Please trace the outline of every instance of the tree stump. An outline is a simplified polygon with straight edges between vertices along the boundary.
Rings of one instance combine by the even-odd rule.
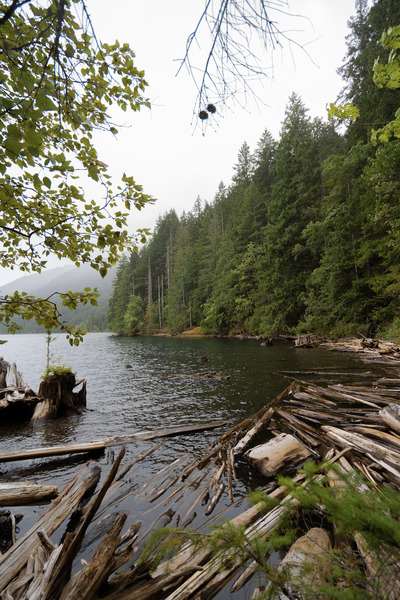
[[[60,416],[71,414],[80,414],[86,408],[86,383],[84,380],[81,390],[77,392],[72,391],[77,385],[74,373],[65,373],[61,375],[51,375],[41,382],[38,393],[38,397],[43,399],[38,404],[35,409],[32,420],[37,420],[45,418],[54,418]]]

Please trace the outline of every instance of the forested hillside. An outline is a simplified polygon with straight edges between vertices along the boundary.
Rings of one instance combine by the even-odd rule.
[[[106,277],[102,278],[99,273],[86,264],[79,267],[72,265],[45,270],[41,273],[26,275],[10,283],[1,286],[1,294],[10,295],[17,291],[19,293],[33,294],[36,298],[48,298],[55,302],[63,320],[70,326],[75,326],[88,331],[103,331],[107,329],[107,318],[108,304],[112,289],[112,284],[117,268],[112,267]],[[96,289],[99,294],[96,307],[90,304],[80,305],[74,310],[62,306],[57,296],[56,292],[61,289],[68,289],[75,292],[86,287]],[[44,325],[39,326],[33,318],[28,321],[16,318],[16,322],[22,327],[22,333],[33,333],[46,332]]]
[[[267,129],[262,133],[257,147],[252,151],[245,141],[240,148],[231,185],[221,183],[212,202],[197,201],[191,211],[178,217],[174,210],[159,218],[151,239],[138,254],[134,253],[119,264],[109,311],[109,329],[128,335],[166,327],[172,334],[200,324],[206,331],[220,333],[244,332],[268,336],[280,333],[312,332],[329,335],[368,334],[400,331],[399,304],[400,278],[400,141],[395,135],[385,143],[371,142],[371,131],[392,122],[400,105],[399,85],[379,88],[373,83],[373,65],[377,56],[383,64],[390,54],[379,43],[383,31],[400,23],[400,3],[394,0],[378,0],[369,11],[366,0],[359,0],[355,17],[349,22],[348,51],[340,70],[344,83],[342,101],[353,103],[361,115],[343,132],[336,131],[334,123],[311,118],[300,97],[293,93],[288,101],[279,139],[275,141]]]

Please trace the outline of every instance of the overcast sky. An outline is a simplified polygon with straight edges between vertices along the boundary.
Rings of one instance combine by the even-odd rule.
[[[184,68],[176,78],[180,58],[184,55],[187,37],[193,31],[204,6],[204,0],[114,0],[111,11],[109,0],[88,0],[87,2],[96,32],[103,41],[127,41],[136,52],[137,66],[145,71],[152,108],[125,118],[129,127],[121,131],[116,140],[107,135],[99,145],[105,161],[115,173],[127,171],[157,200],[156,204],[132,216],[132,225],[152,227],[157,217],[174,206],[180,216],[182,211],[191,209],[198,195],[203,200],[213,200],[220,180],[229,186],[240,147],[245,140],[253,151],[266,127],[277,139],[288,98],[293,91],[300,95],[311,116],[326,118],[326,105],[335,100],[344,83],[335,71],[341,64],[346,52],[347,21],[354,13],[354,0],[293,0],[288,3],[288,9],[294,16],[273,13],[272,17],[280,20],[279,25],[291,37],[306,49],[307,53],[294,45],[286,44],[283,50],[265,58],[268,65],[274,64],[270,79],[256,87],[265,104],[257,105],[249,99],[246,110],[238,106],[226,111],[216,103],[219,118],[215,119],[216,125],[209,124],[204,136],[198,119],[193,118],[197,90]],[[207,42],[203,37],[201,41],[204,51]]]
[[[115,138],[110,134],[102,134],[96,139],[101,159],[107,163],[112,174],[118,177],[124,172],[133,176],[156,201],[154,205],[132,213],[131,227],[153,227],[157,217],[174,207],[179,215],[185,210],[190,211],[198,195],[204,201],[212,201],[221,180],[229,186],[240,147],[245,140],[253,151],[265,128],[278,138],[287,100],[293,91],[300,95],[311,117],[327,118],[326,106],[336,98],[344,84],[336,72],[346,52],[345,38],[348,32],[347,21],[355,13],[354,0],[290,0],[286,10],[294,16],[274,13],[272,17],[294,42],[303,46],[306,52],[294,44],[285,44],[283,49],[265,57],[267,66],[273,65],[268,79],[255,87],[264,104],[257,104],[249,98],[245,109],[238,106],[226,110],[216,102],[218,117],[203,131],[193,114],[196,98],[196,88],[184,68],[176,78],[179,61],[184,55],[187,37],[194,29],[204,6],[204,0],[116,0],[86,0],[98,39],[107,42],[128,42],[136,54],[136,66],[144,71],[148,83],[147,94],[152,104],[151,110],[144,108],[138,113],[121,113],[120,122],[126,125]],[[21,276],[18,272],[0,274],[0,284]],[[198,52],[207,50],[206,40],[201,37]],[[200,54],[193,59],[199,67]]]

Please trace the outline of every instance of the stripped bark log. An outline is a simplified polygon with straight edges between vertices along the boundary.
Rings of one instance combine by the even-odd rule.
[[[277,581],[281,585],[272,583],[267,586],[267,590],[271,595],[271,600],[287,600],[290,598],[313,594],[318,595],[318,589],[324,582],[329,569],[329,552],[331,549],[331,542],[328,533],[324,529],[315,527],[311,529],[303,536],[296,540],[280,564],[277,570]]]
[[[218,422],[216,423],[208,423],[200,425],[190,425],[173,428],[142,432],[121,437],[110,438],[89,443],[76,445],[51,447],[35,449],[25,451],[11,452],[0,454],[0,462],[6,462],[62,455],[76,453],[99,451],[103,450],[107,447],[112,446],[124,445],[127,443],[134,443],[138,440],[150,440],[162,437],[166,437],[213,429],[223,425],[227,422]]]
[[[282,469],[296,465],[305,460],[314,454],[294,437],[288,434],[283,433],[266,443],[257,446],[246,453],[246,457],[252,465],[259,469],[262,473],[268,477],[272,476]]]
[[[237,443],[233,449],[234,454],[241,454],[259,432],[269,423],[273,415],[274,409],[270,407],[265,413],[254,426],[254,427],[250,429],[242,439]]]
[[[60,600],[95,600],[100,587],[106,582],[110,574],[114,572],[115,568],[115,553],[121,542],[121,538],[119,535],[126,519],[126,514],[122,513],[115,516],[114,522],[108,533],[100,542],[92,560],[73,576],[64,588],[61,595]],[[133,553],[133,550],[124,557],[128,560]]]
[[[93,452],[100,452],[104,450],[106,446],[104,441],[94,442],[84,444],[73,445],[67,446],[61,446],[33,449],[25,451],[16,451],[0,454],[0,462],[7,462],[54,456],[59,456],[67,454],[71,454]]]
[[[384,407],[379,413],[380,418],[392,429],[398,433],[400,433],[400,405],[392,404]]]
[[[11,483],[0,483],[0,506],[19,506],[37,504],[44,504],[57,496],[58,490],[58,486],[44,485],[40,485],[30,482],[19,483],[13,482]]]

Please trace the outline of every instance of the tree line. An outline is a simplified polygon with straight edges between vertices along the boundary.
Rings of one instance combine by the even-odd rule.
[[[205,331],[224,334],[235,333],[266,335],[312,332],[323,335],[382,334],[395,335],[400,332],[399,298],[400,286],[400,142],[393,126],[390,140],[380,144],[372,132],[398,119],[400,79],[396,43],[388,50],[378,43],[383,32],[400,21],[400,5],[392,0],[378,0],[369,10],[367,0],[357,0],[355,16],[350,20],[346,56],[339,70],[346,85],[340,98],[357,109],[358,119],[349,123],[345,132],[340,134],[334,122],[311,117],[299,96],[293,92],[288,101],[278,141],[266,129],[253,152],[245,141],[239,151],[231,186],[220,185],[212,202],[202,202],[198,197],[192,210],[179,216],[173,209],[158,219],[152,237],[141,250],[123,258],[119,265],[109,306],[108,325],[113,332],[129,335],[165,328],[172,334],[193,326],[201,326]],[[391,84],[378,88],[373,79],[373,66],[379,55],[380,62],[394,66]]]

